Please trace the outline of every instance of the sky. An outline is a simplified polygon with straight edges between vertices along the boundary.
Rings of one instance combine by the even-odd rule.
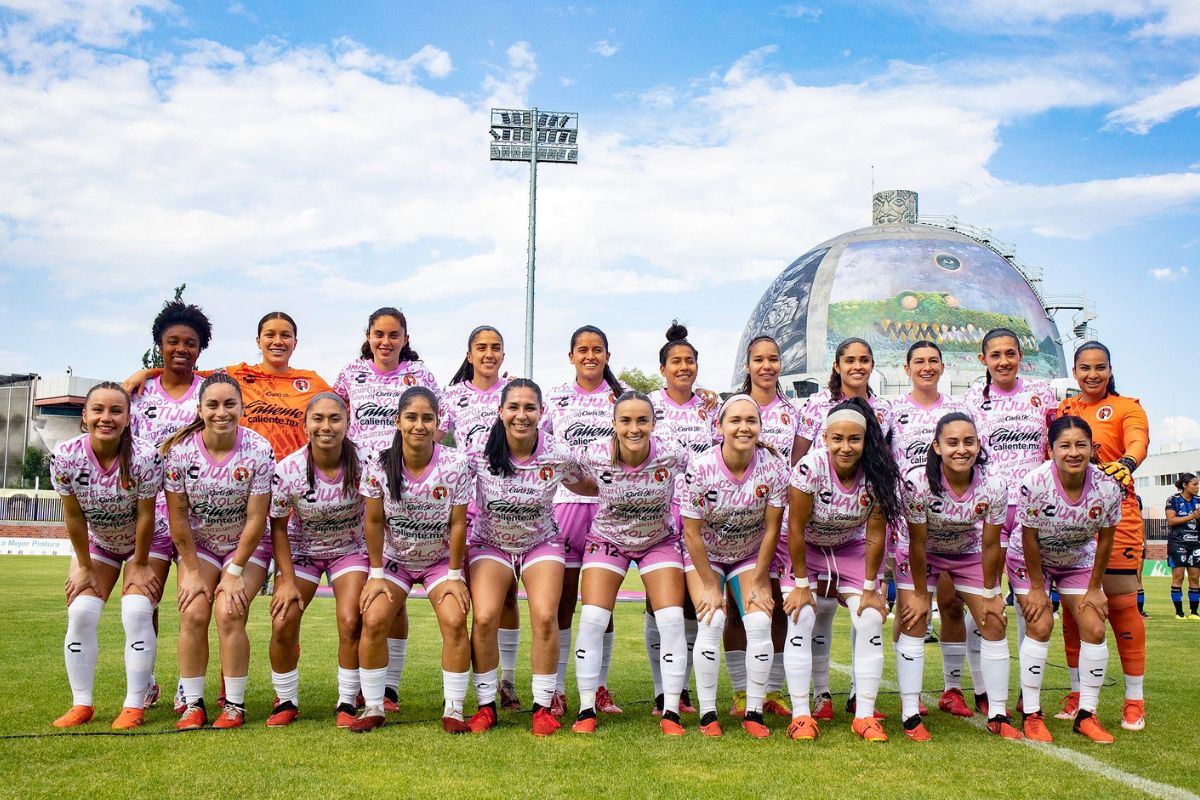
[[[470,328],[488,322],[506,334],[509,368],[522,368],[528,167],[488,161],[488,109],[529,106],[580,113],[580,163],[539,169],[536,379],[547,386],[569,379],[570,331],[587,322],[607,330],[614,365],[653,371],[671,319],[685,321],[701,354],[700,383],[725,390],[742,326],[774,275],[816,243],[869,223],[871,186],[918,190],[922,213],[952,215],[991,230],[1044,272],[1046,295],[1086,293],[1099,312],[1094,329],[1112,349],[1119,389],[1143,400],[1152,422],[1153,447],[1200,446],[1200,370],[1193,368],[1200,257],[1200,4],[1192,0],[993,0],[769,3],[453,3],[113,0],[0,0],[0,370],[120,378],[138,366],[155,312],[180,282],[213,319],[214,337],[201,366],[256,360],[255,323],[277,307],[298,319],[300,344],[292,363],[332,378],[357,352],[369,311],[390,304],[406,311],[413,345],[443,382],[460,362]]]

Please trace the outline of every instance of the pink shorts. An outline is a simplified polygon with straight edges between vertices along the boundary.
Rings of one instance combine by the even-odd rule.
[[[810,544],[806,544],[806,564],[810,585],[815,587],[818,582],[824,580],[832,584],[840,594],[861,594],[865,580],[866,568],[865,562],[866,542],[862,540],[856,540],[846,544],[834,547],[817,546]]]
[[[516,576],[520,576],[522,570],[542,561],[555,561],[561,564],[565,563],[563,540],[557,537],[536,545],[521,553],[510,553],[490,544],[475,542],[468,542],[468,566],[480,560],[492,560],[510,567]]]
[[[684,569],[682,540],[674,535],[656,544],[638,551],[630,550],[602,540],[590,538],[585,545],[581,569],[598,568],[607,569],[622,575],[627,574],[630,564],[636,562],[640,575],[664,568]]]
[[[727,581],[747,571],[754,569],[757,564],[757,554],[734,562],[724,562],[710,561],[710,566],[723,581]],[[687,556],[685,551],[685,572],[695,571],[695,566]]]
[[[346,555],[324,558],[319,558],[303,555],[292,555],[292,562],[296,577],[316,584],[320,583],[322,575],[327,575],[330,584],[343,575],[352,572],[369,573],[369,559],[365,553],[351,553]]]
[[[778,574],[781,588],[785,594],[795,587],[795,579],[792,573],[792,563],[786,530],[781,530],[781,534],[777,545],[775,557],[772,566],[773,573]]]
[[[1000,544],[1002,548],[1007,549],[1009,545],[1009,540],[1012,534],[1021,535],[1021,530],[1017,520],[1017,506],[1011,503],[1007,508],[1007,515],[1001,529]]]
[[[983,580],[982,553],[964,554],[939,554],[926,552],[926,585],[929,591],[935,591],[938,579],[943,574],[949,575],[956,591],[979,595],[983,595]],[[915,590],[915,582],[907,549],[900,549],[895,556],[894,578],[898,589]]]
[[[449,556],[429,566],[413,569],[408,568],[393,560],[385,560],[384,567],[384,577],[402,588],[406,594],[411,593],[412,587],[418,583],[422,584],[427,594],[436,586],[447,578],[449,567]]]
[[[102,547],[89,537],[88,550],[92,558],[115,568],[120,569],[125,561],[131,559],[134,554],[133,550],[120,554],[106,549]],[[174,548],[169,536],[164,543],[156,534],[152,540],[149,555],[151,559],[171,561],[174,555]]]
[[[1093,570],[1091,565],[1067,568],[1043,565],[1044,585],[1047,591],[1053,586],[1062,595],[1082,595],[1086,593]],[[1023,559],[1009,550],[1006,559],[1006,564],[1010,586],[1016,595],[1026,595],[1031,588],[1028,571]]]
[[[598,503],[559,503],[554,506],[554,515],[564,547],[564,562],[566,567],[578,569],[582,566],[584,551],[593,521],[598,511]]]
[[[231,562],[236,551],[236,547],[223,556],[219,555],[198,543],[194,545],[198,557],[221,569]],[[248,562],[267,570],[271,563],[273,550],[270,539],[263,540],[252,554]],[[176,561],[179,556],[176,552]]]

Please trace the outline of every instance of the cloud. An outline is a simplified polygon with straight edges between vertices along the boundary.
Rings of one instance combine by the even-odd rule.
[[[67,33],[80,43],[102,47],[115,47],[152,27],[149,14],[179,14],[179,9],[169,0],[104,0],[98,3],[87,0],[1,0],[0,8],[8,9],[40,31]]]
[[[589,51],[600,55],[606,58],[613,56],[619,51],[620,45],[611,44],[606,39],[602,39],[590,44]]]
[[[1106,116],[1110,124],[1123,127],[1140,134],[1145,134],[1153,127],[1170,119],[1183,111],[1200,107],[1200,74],[1179,83],[1156,91],[1134,102],[1117,109]]]
[[[486,96],[485,105],[493,107],[519,108],[528,106],[528,92],[538,73],[536,54],[528,42],[520,41],[507,48],[506,53],[508,68],[504,70],[494,69],[501,74],[489,74],[484,80],[482,89]]]
[[[258,22],[258,17],[253,12],[249,11],[243,3],[239,2],[232,2],[226,10],[227,13],[236,16],[240,16],[251,22]]]
[[[1148,270],[1148,274],[1157,282],[1175,282],[1187,276],[1189,272],[1188,267],[1182,266],[1176,269],[1168,268],[1157,268]]]
[[[909,4],[905,6],[918,15],[930,17],[954,26],[978,29],[983,23],[1000,32],[1050,35],[1064,23],[1091,17],[1101,18],[1126,27],[1129,35],[1135,37],[1183,38],[1200,35],[1200,5],[1193,0],[1010,0],[1000,3],[989,0],[966,0],[956,3]]]
[[[413,80],[418,68],[433,78],[445,78],[453,69],[451,57],[446,51],[428,44],[406,59],[389,58],[381,55],[348,37],[343,37],[334,41],[337,62],[340,66],[382,76],[389,80],[405,82]]]
[[[782,15],[791,18],[812,21],[818,20],[823,15],[823,9],[813,6],[802,4],[793,4],[789,5],[781,6],[778,11]]]
[[[1159,443],[1159,452],[1167,452],[1200,448],[1200,421],[1186,416],[1170,416],[1162,418],[1152,429]]]

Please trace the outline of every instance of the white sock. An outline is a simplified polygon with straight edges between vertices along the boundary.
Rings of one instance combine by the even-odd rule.
[[[515,684],[515,674],[520,642],[520,628],[512,629],[500,628],[497,633],[501,679]]]
[[[919,706],[922,687],[924,663],[924,638],[905,635],[901,632],[894,646],[896,658],[896,670],[901,699],[901,714],[903,721],[919,714]],[[863,701],[860,696],[858,702]]]
[[[68,608],[68,623],[64,644],[64,657],[69,681],[73,696],[73,705],[92,706],[95,668],[98,656],[98,643],[97,632],[99,620],[105,603],[96,596],[78,596]]]
[[[788,687],[791,698],[793,717],[810,715],[809,685],[813,669],[813,654],[812,637],[816,616],[811,606],[804,606],[800,612],[798,620],[794,622],[788,616],[788,626],[783,655]]]
[[[360,677],[358,669],[343,668],[339,665],[337,672],[339,705],[357,706],[357,697],[360,691]]]
[[[849,632],[851,662],[853,666],[856,653],[857,635],[857,631],[853,620]],[[850,678],[850,684],[849,697],[856,697],[856,675],[852,668]]]
[[[192,703],[203,699],[205,686],[205,675],[194,677],[181,677],[179,680],[186,703]]]
[[[817,597],[815,619],[812,634],[812,673],[813,697],[829,693],[829,671],[833,620],[839,603],[835,598]]]
[[[693,655],[694,647],[698,630],[698,620],[685,618],[684,623],[685,636],[687,645],[687,663],[684,684],[685,691],[690,686],[693,669]]]
[[[852,594],[847,600],[847,606],[850,612],[854,631],[857,631],[859,641],[851,640],[855,650],[853,661],[853,672],[855,680],[856,702],[856,718],[873,717],[884,661],[882,638],[883,616],[874,609],[865,609],[861,615],[857,613],[862,597]]]
[[[779,693],[782,689],[785,678],[784,658],[782,650],[774,653],[767,684],[767,693]]]
[[[556,683],[555,690],[559,692],[565,693],[565,685],[566,675],[571,653],[571,635],[572,633],[570,629],[559,629],[559,659],[556,677]]]
[[[679,605],[658,610],[655,614],[656,628],[661,634],[660,659],[660,673],[663,682],[664,710],[677,711],[681,694],[686,685],[687,647],[683,610]]]
[[[487,704],[495,702],[497,693],[497,670],[493,669],[483,673],[475,673],[473,679],[474,687],[477,700],[477,705],[481,708]]]
[[[664,693],[661,666],[661,637],[656,620],[656,614],[646,611],[644,615],[644,644],[653,684],[654,697]]]
[[[1040,710],[1040,691],[1043,679],[1043,674],[1046,660],[1048,656],[1049,642],[1038,641],[1027,636],[1021,644],[1019,653],[1020,681],[1022,691],[1023,711],[1027,715]]]
[[[532,687],[533,703],[547,709],[550,705],[556,688],[556,676],[553,672],[548,674],[532,674]]]
[[[992,641],[981,639],[981,669],[983,676],[982,686],[986,691],[988,702],[988,713],[990,717],[1007,714],[1007,705],[1009,690],[1010,666],[1010,657],[1007,639]]]
[[[407,639],[399,639],[387,638],[388,662],[386,676],[386,688],[390,688],[398,693],[398,689],[402,678],[405,667],[407,648]]]
[[[745,691],[747,686],[747,679],[745,667],[745,650],[725,650],[725,661],[726,671],[733,691]]]
[[[969,610],[965,608],[964,613],[965,617],[964,621],[966,632],[966,657],[967,665],[971,675],[973,691],[978,694],[983,694],[985,685],[981,663],[982,635]]]
[[[1080,691],[1080,669],[1078,666],[1074,667],[1068,667],[1068,671],[1070,691],[1077,693]]]
[[[584,604],[581,610],[575,644],[576,678],[579,694],[581,711],[595,706],[595,697],[601,674],[602,652],[605,630],[611,617],[611,612],[599,606]]]
[[[124,707],[141,708],[146,695],[147,688],[151,683],[157,648],[157,637],[153,625],[153,605],[145,595],[129,594],[122,597],[121,603],[122,621],[125,634],[125,659],[127,692]]]
[[[613,631],[606,631],[603,636],[603,645],[600,670],[599,685],[603,686],[607,686],[608,678],[611,665],[615,632]]]
[[[470,678],[470,671],[453,672],[442,670],[444,702],[443,717],[449,717],[462,721],[464,704]]]
[[[694,667],[700,715],[716,711],[716,697],[721,655],[721,643],[725,621],[725,613],[719,610],[713,613],[711,621],[699,623],[696,641]]]
[[[371,669],[359,667],[360,686],[364,696],[364,700],[366,708],[381,708],[384,702],[388,671],[387,667]]]
[[[1144,700],[1143,692],[1144,686],[1144,675],[1137,676],[1126,674],[1124,676],[1125,690],[1125,698],[1129,700]]]
[[[939,643],[942,660],[944,690],[962,689],[962,679],[964,663],[967,651],[967,645],[963,642],[952,642],[944,640]]]
[[[771,616],[761,611],[753,611],[743,615],[743,624],[746,631],[747,645],[745,656],[747,682],[746,713],[761,712],[774,659],[773,645],[771,635]]]
[[[1108,659],[1108,648],[1105,640],[1098,644],[1092,644],[1081,641],[1080,648],[1079,664],[1080,680],[1079,709],[1084,711],[1095,712],[1098,704],[1099,693],[1103,682]]]
[[[225,685],[226,703],[240,706],[244,706],[245,702],[245,692],[248,680],[248,676],[226,676],[224,677]]]
[[[298,707],[298,691],[299,677],[298,668],[286,673],[278,673],[272,670],[271,677],[275,693],[278,698],[279,703],[290,702]]]
[[[1027,624],[1024,617],[1023,613],[1020,613],[1019,605],[1018,604],[1017,623],[1017,637],[1018,649],[1020,649],[1026,637]]]

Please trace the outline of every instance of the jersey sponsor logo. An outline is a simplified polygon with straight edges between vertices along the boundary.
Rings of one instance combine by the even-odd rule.
[[[907,412],[901,412],[897,418],[897,422],[902,425],[904,425],[908,423],[910,419],[910,414]]]
[[[269,404],[261,400],[256,399],[245,405],[245,411],[247,415],[259,415],[284,418],[297,421],[301,421],[303,416],[303,410],[280,405]]]
[[[1050,504],[1049,505],[1043,506],[1041,510],[1041,516],[1042,516],[1048,519],[1054,519],[1057,515],[1056,505]]]
[[[1102,421],[1106,421],[1111,418],[1114,412],[1111,405],[1106,405],[1097,410],[1096,415],[1097,420]]]
[[[468,407],[469,403],[468,399],[465,395],[456,400],[456,406],[459,408],[464,408]]]
[[[354,382],[358,384],[365,384],[367,381],[367,377],[368,377],[366,373],[360,373],[354,376]]]
[[[575,444],[587,443],[602,438],[612,436],[613,430],[612,426],[596,425],[591,425],[581,422],[576,422],[567,427],[562,436],[568,443]]]
[[[599,481],[607,485],[612,483],[613,479],[613,474],[611,471],[605,470],[598,475]]]
[[[309,392],[311,388],[311,384],[309,380],[302,378],[298,378],[293,381],[293,388],[300,393],[305,393]]]
[[[930,501],[928,508],[931,513],[937,514],[942,512],[944,505],[943,501],[939,499],[935,499]]]
[[[156,405],[148,405],[142,407],[143,415],[148,419],[152,420],[157,418],[157,411],[158,409]]]

